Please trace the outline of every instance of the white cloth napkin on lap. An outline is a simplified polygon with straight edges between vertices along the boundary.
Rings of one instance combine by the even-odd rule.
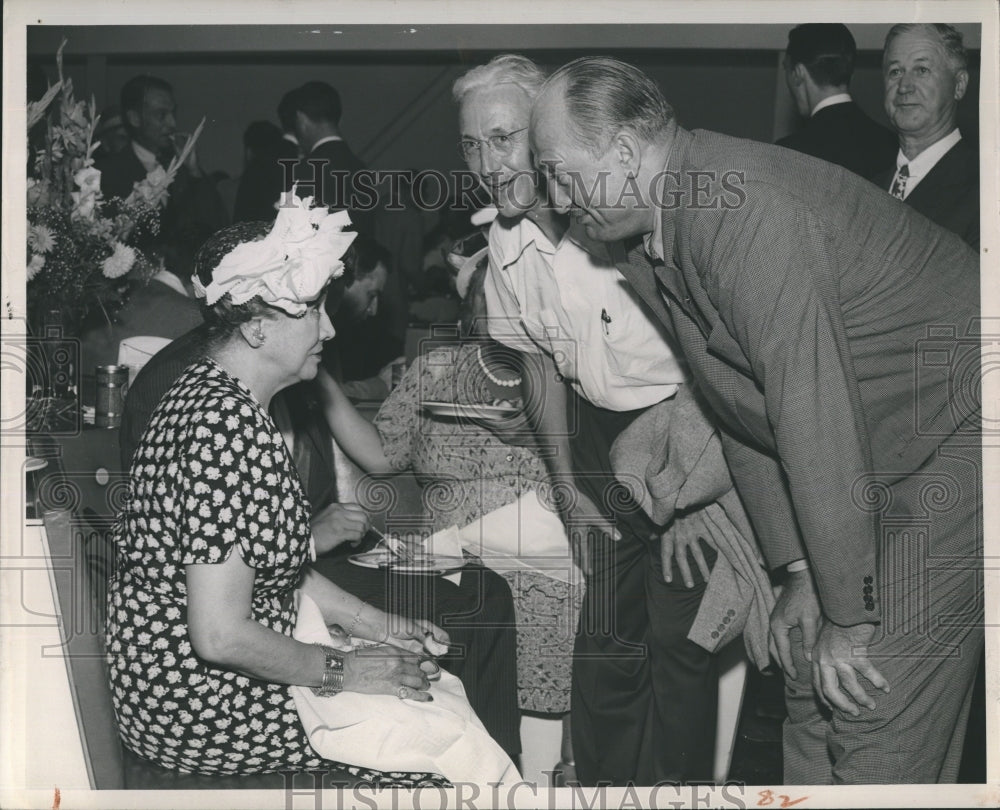
[[[438,531],[427,538],[423,543],[423,547],[426,552],[433,556],[463,558],[462,546],[457,527],[453,526]],[[459,586],[462,573],[460,569],[450,574],[443,575],[444,578]]]
[[[582,573],[574,561],[565,529],[558,515],[541,503],[537,492],[529,491],[513,502],[486,514],[459,530],[460,543],[468,550],[482,559],[485,565],[500,573],[519,570],[531,571],[564,583],[579,584],[583,581]]]
[[[383,771],[428,772],[440,774],[452,782],[490,783],[520,781],[520,776],[512,761],[488,733],[468,702],[460,679],[442,670],[440,679],[431,685],[432,702],[401,700],[393,695],[373,695],[346,691],[333,697],[319,698],[309,688],[294,686],[290,688],[299,716],[313,748],[321,756],[332,760]],[[318,607],[310,597],[299,590],[297,623],[293,635],[297,641],[335,646]]]

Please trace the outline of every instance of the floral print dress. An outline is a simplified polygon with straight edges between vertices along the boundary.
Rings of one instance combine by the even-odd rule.
[[[130,492],[116,528],[117,572],[110,586],[106,644],[113,701],[122,740],[131,751],[166,768],[186,772],[223,775],[331,768],[309,745],[287,685],[270,683],[213,666],[196,656],[189,638],[185,565],[220,563],[236,551],[255,571],[252,618],[276,632],[291,636],[297,616],[292,599],[303,566],[311,557],[310,509],[280,432],[249,390],[210,358],[190,366],[164,396],[149,423],[133,459]],[[385,774],[334,764],[373,785],[439,784],[440,777],[417,774]]]

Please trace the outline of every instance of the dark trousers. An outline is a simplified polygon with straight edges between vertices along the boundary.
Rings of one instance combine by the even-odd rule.
[[[659,532],[645,514],[621,492],[608,496],[613,482],[608,454],[614,439],[639,413],[607,411],[577,399],[571,416],[573,464],[577,485],[598,506],[613,514],[622,539],[617,543],[607,538],[591,538],[591,567],[575,646],[572,697],[572,732],[577,774],[584,785],[637,783],[710,781],[712,777],[717,703],[717,665],[715,657],[686,638],[700,605],[705,584],[692,561],[695,588],[687,589],[674,562],[672,584],[663,582],[659,551]],[[714,551],[704,548],[709,565],[714,563]]]
[[[505,580],[494,572],[481,566],[466,566],[458,585],[438,576],[390,575],[386,571],[359,567],[347,562],[347,554],[332,554],[318,560],[312,565],[315,570],[352,594],[381,609],[409,617],[433,621],[449,634],[452,644],[448,655],[438,659],[441,665],[461,680],[470,703],[489,733],[514,760],[520,755],[520,716],[517,697],[516,620],[511,592]]]

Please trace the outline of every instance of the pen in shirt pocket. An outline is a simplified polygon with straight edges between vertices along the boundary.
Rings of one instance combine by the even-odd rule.
[[[602,308],[601,313],[601,319],[606,336],[610,336],[610,331],[609,326],[613,319],[608,315],[607,310]]]

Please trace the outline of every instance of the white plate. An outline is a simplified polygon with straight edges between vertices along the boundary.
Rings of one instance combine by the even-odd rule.
[[[24,469],[28,472],[36,471],[45,468],[47,465],[47,460],[35,457],[27,457],[25,463]]]
[[[371,551],[354,554],[349,557],[349,562],[362,567],[373,568],[380,568],[386,566],[390,560],[395,557],[386,549],[376,549]]]
[[[418,556],[411,561],[402,561],[386,549],[376,549],[371,551],[352,555],[348,558],[351,563],[363,567],[376,569],[387,568],[395,573],[420,574],[436,574],[450,572],[463,567],[466,561],[464,557],[459,557],[439,555],[433,556]]]
[[[516,414],[520,411],[516,406],[509,405],[465,404],[429,401],[422,404],[424,409],[434,416],[451,417],[485,420],[500,420]]]

